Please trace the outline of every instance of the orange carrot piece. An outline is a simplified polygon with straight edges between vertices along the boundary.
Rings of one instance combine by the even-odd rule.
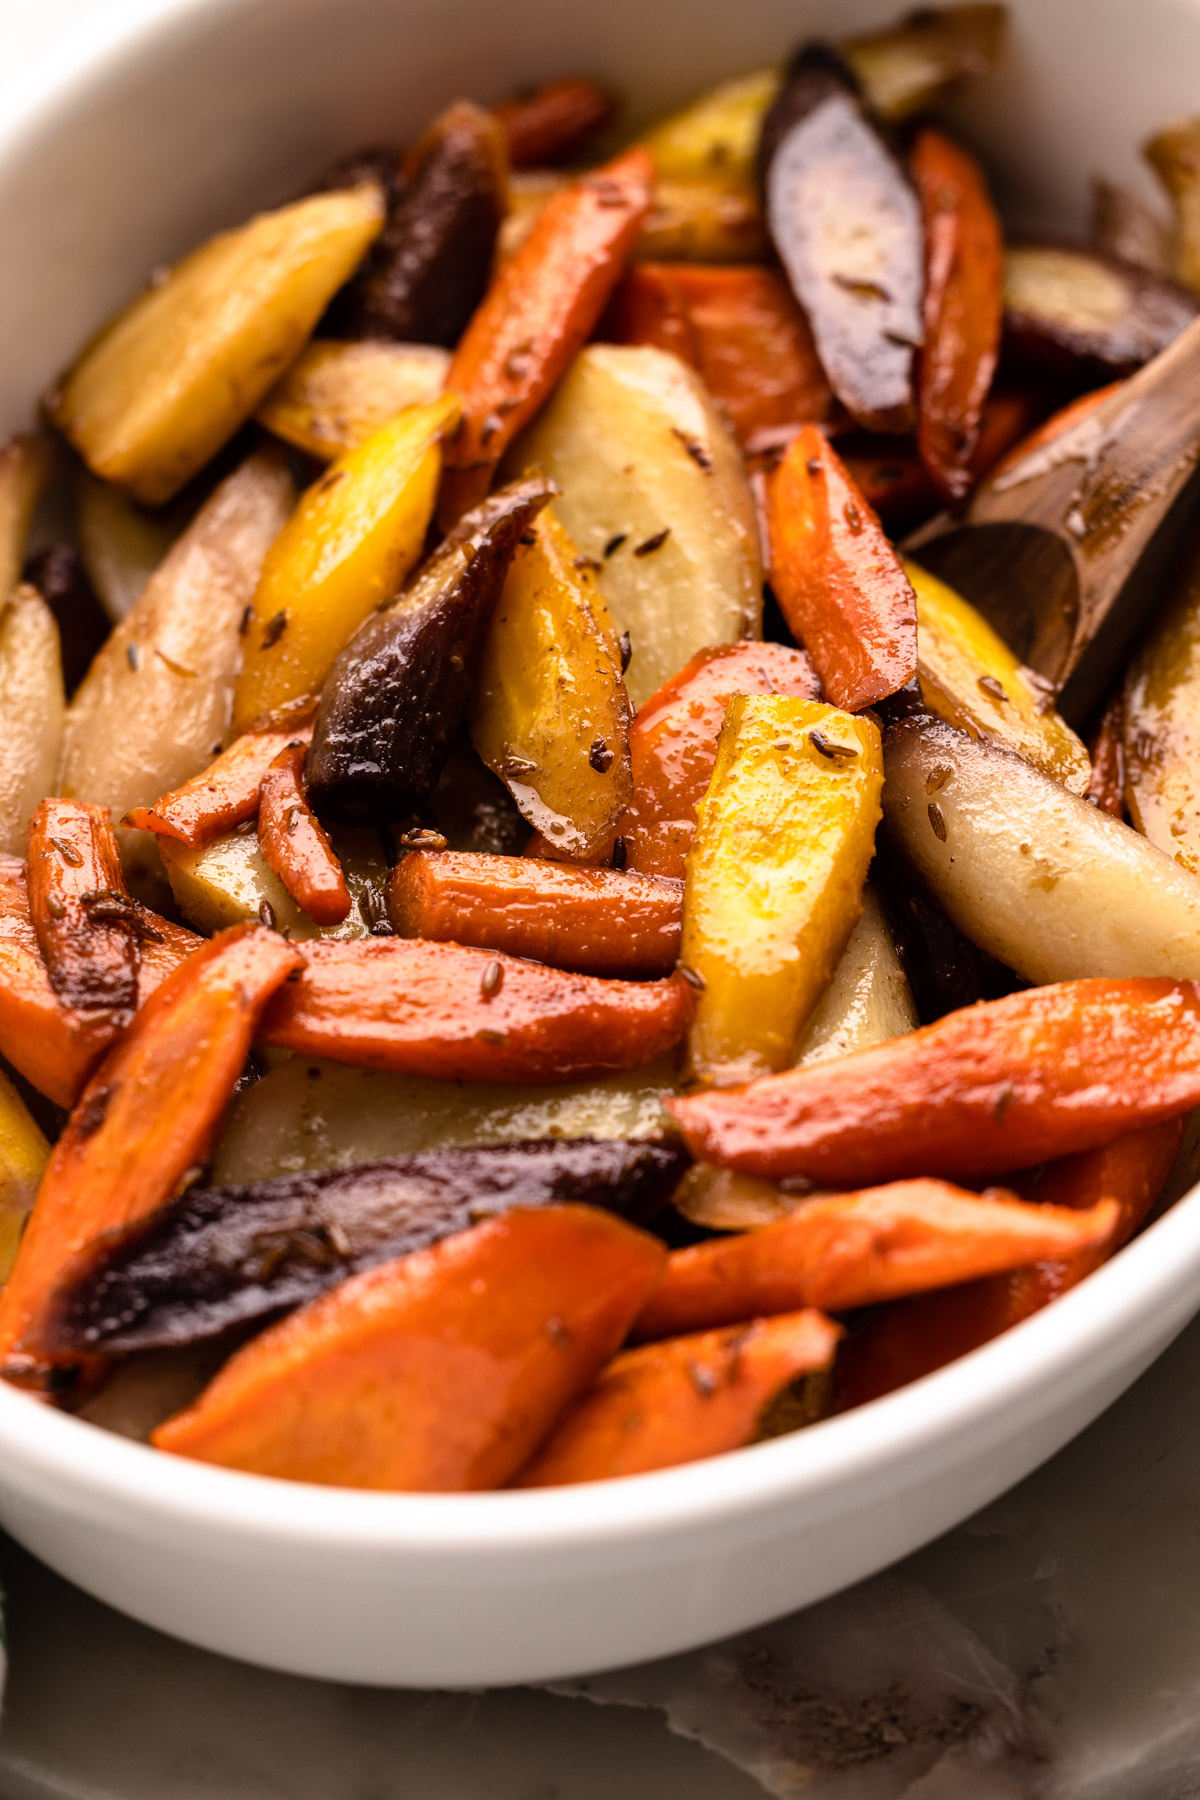
[[[445,530],[486,495],[495,467],[515,436],[539,409],[598,320],[649,209],[653,164],[647,151],[634,148],[550,198],[528,238],[498,274],[459,343],[445,385],[463,396],[463,420],[447,452],[440,515]]]
[[[47,1167],[9,1282],[0,1297],[0,1359],[37,1368],[40,1331],[53,1301],[56,1286],[72,1258],[103,1232],[132,1223],[169,1199],[189,1171],[203,1163],[250,1048],[255,1026],[265,1001],[301,961],[297,950],[276,934],[257,926],[236,926],[200,947],[163,982],[89,1080]]]
[[[290,728],[246,734],[236,739],[206,770],[156,802],[153,807],[132,809],[122,820],[123,825],[147,830],[197,848],[257,817],[262,780],[276,757],[292,745],[310,742],[314,720],[309,716]]]
[[[1051,1163],[1035,1178],[1015,1181],[1028,1198],[1082,1211],[1107,1198],[1118,1206],[1118,1225],[1109,1243],[1093,1245],[1065,1258],[1037,1262],[1006,1274],[995,1275],[906,1300],[888,1309],[847,1342],[837,1365],[837,1408],[841,1411],[888,1393],[962,1356],[1035,1313],[1077,1283],[1119,1249],[1139,1227],[1156,1200],[1171,1169],[1182,1133],[1182,1121],[1174,1120],[1124,1135],[1108,1145]]]
[[[826,420],[833,396],[817,354],[809,324],[783,279],[773,270],[757,266],[642,263],[629,270],[617,289],[602,328],[618,342],[651,345],[674,352],[698,371],[711,393],[721,403],[740,441],[750,454],[785,444],[802,424]]]
[[[936,1180],[920,1179],[809,1201],[775,1224],[675,1251],[633,1332],[637,1340],[656,1339],[810,1306],[834,1311],[855,1308],[1012,1269],[1050,1257],[1062,1257],[1109,1243],[1119,1222],[1116,1202],[1104,1200],[1085,1211],[1025,1204],[1001,1189],[979,1195]]]
[[[616,1356],[512,1485],[523,1488],[546,1487],[631,1475],[692,1462],[743,1447],[755,1440],[765,1410],[798,1378],[830,1366],[840,1330],[819,1311],[807,1310],[641,1346]]]
[[[262,780],[258,826],[258,843],[264,859],[294,900],[320,926],[334,926],[345,920],[351,909],[351,897],[342,869],[328,836],[308,805],[303,779],[305,745],[292,742],[274,759]]]
[[[1126,761],[1124,737],[1124,692],[1118,686],[1106,706],[1090,747],[1092,771],[1085,797],[1100,809],[1122,820],[1126,810]]]
[[[642,1065],[678,1041],[690,1024],[693,992],[682,975],[655,982],[611,981],[579,975],[460,945],[393,938],[372,938],[343,942],[328,940],[302,944],[304,967],[301,978],[280,991],[263,1021],[259,1042],[372,1069],[450,1079],[540,1083],[571,1082]]]
[[[742,1088],[708,1092],[668,1101],[694,1156],[771,1180],[799,1174],[831,1188],[924,1174],[971,1180],[1095,1147],[1123,1132],[1175,1117],[1200,1103],[1200,984],[1156,978],[1093,978],[1028,990],[960,1009],[913,1033],[823,1064],[762,1078]]]
[[[510,161],[514,168],[549,167],[566,160],[611,121],[617,109],[612,95],[597,83],[582,77],[566,77],[547,83],[528,95],[493,108],[505,134]]]
[[[787,624],[812,657],[830,704],[852,711],[867,707],[902,687],[916,675],[916,596],[876,515],[853,482],[836,452],[816,426],[805,426],[768,482],[767,507],[772,585]]]
[[[137,1005],[140,952],[137,911],[125,884],[116,837],[108,809],[73,800],[49,797],[38,805],[28,825],[27,888],[30,916],[52,989],[95,1042],[97,1055],[129,1024]]]
[[[911,166],[923,213],[926,249],[924,340],[918,363],[918,444],[923,461],[940,493],[951,505],[964,501],[973,484],[971,457],[979,435],[983,408],[997,366],[1003,313],[1004,246],[1001,228],[980,166],[963,148],[934,127],[921,130],[912,153]]]
[[[256,1473],[354,1488],[438,1491],[491,1489],[507,1482],[615,1351],[660,1273],[666,1255],[658,1241],[598,1209],[569,1205],[542,1209],[516,1209],[442,1242],[356,1275],[270,1329],[236,1354],[192,1407],[160,1426],[151,1439],[162,1450]]]
[[[668,975],[678,962],[682,917],[682,891],[678,885],[652,876],[492,854],[417,851],[404,856],[392,874],[388,889],[388,914],[398,935],[476,946],[595,976],[639,977]]]

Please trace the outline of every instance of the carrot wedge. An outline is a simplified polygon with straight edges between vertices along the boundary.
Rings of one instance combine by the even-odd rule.
[[[682,893],[677,884],[651,876],[483,853],[413,851],[401,860],[390,879],[387,898],[389,917],[398,935],[498,950],[557,967],[597,976],[663,976],[678,962],[682,920]]]
[[[864,1306],[1108,1244],[1117,1228],[1118,1207],[1107,1199],[1084,1211],[1052,1206],[1030,1206],[997,1189],[981,1196],[934,1180],[916,1180],[810,1201],[779,1223],[672,1252],[662,1279],[634,1327],[634,1338],[647,1341],[811,1306],[834,1311]]]
[[[162,1450],[260,1474],[356,1488],[437,1491],[488,1489],[507,1482],[618,1347],[661,1270],[665,1252],[655,1239],[597,1210],[569,1205],[538,1210],[520,1209],[350,1279],[266,1332],[236,1354],[192,1407],[160,1426],[151,1439]]]
[[[696,1157],[772,1180],[801,1174],[825,1186],[840,1187],[925,1174],[971,1180],[1092,1148],[1120,1133],[1175,1117],[1200,1103],[1200,984],[1155,978],[1093,978],[1032,989],[958,1010],[911,1034],[830,1062],[763,1078],[743,1088],[699,1094],[667,1102]]]
[[[840,1411],[888,1393],[964,1355],[1028,1317],[1071,1288],[1122,1246],[1141,1224],[1160,1193],[1175,1158],[1182,1132],[1182,1122],[1174,1120],[1116,1138],[1113,1143],[1048,1164],[1036,1179],[1018,1181],[1028,1198],[1081,1210],[1107,1198],[1118,1207],[1118,1223],[1109,1243],[1092,1245],[1064,1258],[1036,1262],[1023,1268],[908,1299],[886,1310],[847,1342],[837,1368],[837,1406]]]
[[[923,210],[926,251],[925,335],[918,368],[918,444],[923,462],[944,499],[952,505],[963,501],[973,485],[971,458],[978,439],[984,405],[997,365],[1002,324],[1004,259],[1002,233],[981,168],[969,154],[942,132],[929,126],[919,133],[910,163]]]
[[[692,1017],[692,990],[682,975],[655,982],[621,982],[576,975],[462,945],[391,938],[304,943],[302,975],[280,992],[264,1016],[259,1042],[364,1068],[449,1079],[539,1083],[568,1082],[639,1066],[679,1041]]]
[[[307,744],[313,735],[312,715],[285,729],[248,733],[236,739],[206,770],[156,802],[151,808],[135,808],[122,819],[123,826],[144,829],[197,848],[257,817],[262,780],[276,757],[293,744]]]
[[[530,94],[493,108],[506,138],[510,160],[514,168],[543,168],[566,160],[613,119],[616,110],[615,101],[609,91],[587,78],[575,76],[548,82]]]
[[[830,703],[851,712],[871,705],[903,687],[915,675],[917,650],[916,604],[911,585],[879,521],[832,446],[814,424],[797,434],[766,487],[771,582],[789,629],[810,653]]]
[[[265,862],[280,879],[290,896],[318,925],[331,926],[341,923],[351,911],[351,897],[340,863],[326,833],[308,805],[303,778],[305,745],[293,742],[280,752],[264,775],[260,795],[258,842]]]
[[[444,530],[486,495],[493,471],[517,433],[539,409],[600,316],[649,209],[653,164],[647,151],[635,148],[578,180],[548,201],[529,237],[497,275],[459,343],[446,378],[447,389],[462,395],[463,411],[460,430],[447,451],[440,514]]]
[[[116,837],[107,808],[52,797],[38,804],[28,829],[27,882],[30,915],[52,988],[95,1042],[97,1053],[107,1047],[128,1023],[137,1005],[140,952],[137,910],[126,888]]]
[[[754,1440],[765,1411],[797,1378],[829,1367],[840,1332],[822,1313],[810,1309],[719,1330],[693,1334],[624,1351],[610,1363],[512,1485],[522,1488],[555,1486],[630,1475],[691,1462],[740,1448]]]
[[[256,926],[234,927],[198,949],[166,979],[90,1079],[51,1157],[9,1281],[0,1298],[0,1360],[33,1373],[41,1359],[39,1337],[59,1281],[72,1258],[103,1232],[132,1223],[168,1200],[188,1172],[204,1161],[223,1111],[243,1067],[262,1005],[299,963],[299,953],[276,934]]]

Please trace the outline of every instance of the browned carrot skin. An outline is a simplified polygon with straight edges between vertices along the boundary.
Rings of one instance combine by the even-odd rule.
[[[313,717],[301,718],[293,727],[245,734],[234,741],[204,772],[157,801],[152,808],[135,808],[122,819],[123,825],[147,830],[197,848],[257,817],[262,780],[276,757],[294,743],[307,744],[312,738]]]
[[[512,1485],[524,1488],[555,1486],[635,1474],[687,1463],[740,1448],[755,1440],[764,1412],[794,1380],[830,1366],[840,1330],[821,1313],[812,1309],[638,1347],[615,1357]]]
[[[611,121],[617,108],[612,95],[596,82],[577,76],[562,78],[546,84],[527,95],[493,108],[506,137],[511,165],[516,168],[549,167],[568,159]]]
[[[280,991],[264,1018],[259,1042],[373,1069],[451,1079],[546,1083],[574,1081],[639,1066],[678,1042],[690,1023],[693,992],[682,975],[655,982],[609,981],[573,974],[462,945],[394,938],[305,943],[303,975]]]
[[[71,1259],[103,1232],[132,1223],[169,1199],[188,1172],[204,1162],[226,1105],[244,1065],[263,1004],[300,961],[298,952],[278,935],[257,926],[237,926],[201,946],[164,981],[91,1077],[51,1157],[7,1287],[0,1296],[0,1362],[35,1370],[41,1358],[38,1334],[52,1307],[56,1286]]]
[[[116,837],[107,808],[52,797],[39,803],[28,829],[27,878],[30,915],[52,989],[95,1039],[97,1053],[111,1043],[132,1017],[138,1000],[139,916],[125,884]]]
[[[518,1210],[350,1279],[265,1333],[235,1355],[193,1407],[160,1426],[152,1440],[160,1449],[256,1473],[355,1488],[439,1491],[491,1489],[507,1482],[617,1348],[661,1270],[665,1253],[657,1240],[597,1210],[572,1205]]]
[[[388,914],[398,935],[487,948],[592,976],[649,977],[668,975],[678,961],[682,916],[682,893],[677,884],[651,876],[481,853],[413,851],[397,865],[388,886]]]
[[[787,625],[811,656],[830,704],[855,712],[901,689],[916,674],[916,596],[875,513],[818,427],[806,426],[794,439],[768,484],[767,506],[771,581]]]
[[[1117,1226],[1118,1207],[1106,1199],[1085,1211],[1027,1205],[998,1189],[980,1195],[934,1180],[912,1180],[808,1202],[776,1224],[676,1251],[633,1331],[636,1339],[651,1340],[810,1306],[835,1311],[868,1305],[1108,1244]]]
[[[848,1341],[838,1362],[835,1403],[840,1411],[886,1394],[968,1353],[1033,1314],[1073,1286],[1122,1246],[1141,1224],[1160,1193],[1175,1157],[1182,1133],[1182,1121],[1174,1120],[1120,1137],[1108,1145],[1048,1164],[1038,1177],[1017,1182],[1028,1198],[1077,1209],[1089,1208],[1102,1199],[1114,1200],[1120,1212],[1117,1227],[1108,1245],[1094,1245],[1065,1258],[1038,1262],[1007,1274],[996,1275],[906,1300],[888,1309]]]
[[[439,514],[444,530],[487,494],[496,465],[517,434],[539,409],[600,316],[648,211],[653,168],[648,152],[636,148],[582,178],[548,202],[529,237],[496,277],[459,343],[447,376],[447,387],[463,396],[463,421],[448,451]]]
[[[1092,1148],[1124,1132],[1178,1116],[1200,1103],[1200,984],[1159,979],[1096,978],[1028,990],[958,1010],[911,1034],[821,1065],[764,1078],[739,1089],[693,1095],[668,1102],[695,1157],[770,1179],[800,1174],[831,1188],[924,1174],[971,1180]]]
[[[258,842],[264,859],[299,906],[320,926],[334,926],[345,920],[351,909],[351,896],[339,861],[326,833],[308,805],[303,778],[305,744],[293,742],[280,752],[263,777],[259,803]]]
[[[1090,748],[1092,771],[1087,791],[1086,798],[1100,809],[1117,818],[1124,818],[1126,807],[1126,760],[1124,734],[1124,693],[1119,687],[1108,701]]]
[[[973,484],[971,458],[979,436],[983,407],[996,369],[1003,316],[1003,238],[982,170],[969,154],[939,130],[928,126],[919,133],[910,162],[922,207],[926,245],[925,335],[918,368],[918,443],[922,459],[940,493],[952,505],[965,499]]]

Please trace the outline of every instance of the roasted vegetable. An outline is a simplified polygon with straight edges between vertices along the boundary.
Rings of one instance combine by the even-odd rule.
[[[131,610],[191,517],[186,498],[164,512],[149,513],[140,508],[119,489],[83,471],[80,478],[77,527],[80,550],[89,579],[111,623],[118,624]]]
[[[362,831],[339,831],[334,847],[350,892],[351,908],[340,924],[321,925],[300,906],[265,860],[253,826],[244,826],[194,849],[167,837],[159,840],[160,853],[175,901],[183,914],[197,929],[211,933],[244,921],[262,920],[297,940],[315,936],[354,939],[367,934],[385,918],[383,897],[388,867],[386,847],[377,833]]]
[[[656,982],[618,982],[580,976],[462,946],[392,938],[309,944],[301,979],[288,984],[264,1022],[261,1042],[309,1055],[328,1056],[364,1068],[455,1079],[530,1082],[566,1081],[638,1066],[678,1042],[690,1023],[692,990],[682,975]]]
[[[612,120],[617,106],[610,92],[588,78],[573,76],[548,82],[529,93],[493,109],[506,139],[509,156],[514,167],[542,167],[567,160]]]
[[[580,553],[599,565],[598,583],[617,632],[630,635],[632,657],[625,676],[631,701],[636,708],[701,648],[760,633],[762,575],[753,505],[739,455],[697,376],[673,356],[651,348],[591,345],[578,356],[537,425],[522,439],[513,456],[520,467],[539,465],[563,490],[555,511]]]
[[[507,486],[467,514],[394,603],[365,621],[336,659],[322,694],[307,765],[308,788],[318,814],[329,819],[386,821],[403,817],[427,799],[447,758],[469,698],[483,639],[518,540],[554,491],[543,478],[536,476]]]
[[[946,1014],[984,999],[987,977],[999,967],[953,924],[897,849],[885,825],[879,836],[873,874],[889,928],[893,934],[915,1004],[919,1023],[930,1024]],[[994,998],[1011,989],[1002,987],[986,996]]]
[[[39,803],[30,823],[27,856],[27,889],[31,919],[53,991],[95,1039],[98,1054],[127,1026],[137,1005],[141,918],[126,889],[116,838],[107,809],[77,802],[50,798]]]
[[[458,418],[458,401],[448,394],[424,406],[411,408],[334,462],[308,491],[268,552],[244,630],[244,658],[234,697],[233,724],[241,732],[283,707],[317,695],[342,647],[380,605],[393,597],[421,554],[443,464],[438,442]]]
[[[1082,743],[1049,704],[1044,685],[1031,677],[982,615],[951,588],[915,564],[906,561],[904,568],[915,592],[918,627],[917,677],[923,702],[935,715],[975,737],[991,739],[1007,747],[1078,795],[1087,791],[1091,764]]]
[[[303,777],[305,747],[301,742],[282,749],[262,779],[258,820],[258,841],[263,860],[283,884],[292,898],[319,926],[337,926],[351,913],[352,899],[342,868],[327,834],[308,806]]]
[[[1176,121],[1166,126],[1143,146],[1143,153],[1159,177],[1171,201],[1174,217],[1171,251],[1174,272],[1178,280],[1192,290],[1200,290],[1200,120],[1191,118]]]
[[[829,442],[815,426],[805,427],[795,438],[769,483],[767,507],[772,585],[788,626],[809,652],[832,704],[855,712],[901,689],[917,671],[917,606],[908,577],[879,522]]]
[[[629,1475],[691,1462],[741,1447],[755,1440],[768,1409],[795,1381],[831,1365],[840,1330],[819,1312],[808,1310],[715,1332],[700,1333],[626,1351],[609,1363],[512,1485],[522,1488],[548,1487]]]
[[[495,468],[511,442],[541,406],[602,313],[648,208],[651,167],[645,152],[635,149],[585,176],[548,202],[529,236],[497,276],[457,347],[446,382],[463,397],[463,421],[448,457],[447,477],[439,510],[444,525],[449,526],[486,494]]]
[[[973,485],[971,458],[979,437],[984,404],[996,369],[1002,320],[1004,264],[1002,233],[981,168],[969,154],[939,130],[926,127],[917,138],[910,162],[923,213],[926,251],[924,342],[918,370],[917,441],[924,464],[947,503],[961,503]]]
[[[886,120],[901,121],[937,102],[948,90],[965,77],[987,74],[1001,57],[1007,29],[1008,9],[1004,4],[977,3],[917,8],[893,25],[841,42],[840,52],[862,86],[871,109]]]
[[[504,780],[523,815],[564,857],[586,859],[612,838],[614,826],[633,794],[629,747],[630,708],[622,673],[621,648],[595,577],[551,512],[544,513],[531,528],[532,541],[517,548],[484,642],[470,715],[471,739],[484,762]]]
[[[1106,705],[1091,745],[1092,772],[1085,797],[1101,810],[1121,820],[1125,817],[1127,776],[1124,737],[1125,711],[1123,693],[1118,691]]]
[[[806,319],[777,272],[754,266],[712,267],[644,262],[631,269],[619,286],[600,330],[620,343],[648,345],[672,352],[698,371],[707,387],[726,414],[741,444],[751,452],[787,441],[801,424],[827,418],[832,396]]]
[[[424,1250],[357,1275],[239,1350],[193,1407],[158,1428],[152,1440],[160,1449],[254,1472],[340,1486],[440,1491],[496,1487],[512,1477],[613,1353],[662,1268],[664,1252],[654,1239],[597,1210],[573,1206],[513,1211]]]
[[[39,800],[53,787],[59,759],[65,712],[59,631],[50,610],[34,587],[22,586],[0,601],[0,756],[0,853],[23,852],[28,820]]]
[[[675,967],[679,955],[682,897],[679,885],[653,876],[591,868],[575,868],[532,858],[415,851],[400,860],[388,886],[388,913],[398,935],[493,949],[591,975],[626,977],[666,975]]]
[[[301,348],[333,294],[352,273],[384,223],[383,196],[374,184],[310,197],[209,240],[148,289],[89,346],[48,403],[52,418],[96,474],[129,490],[135,498],[153,506],[172,498],[254,411],[264,395]]]
[[[881,1043],[915,1028],[918,1022],[904,969],[878,899],[870,885],[862,893],[862,911],[826,990],[813,1011],[799,1043],[796,1060],[801,1066],[821,1062]]]
[[[274,934],[252,926],[231,932],[198,949],[164,982],[92,1077],[54,1150],[8,1284],[0,1300],[0,1352],[12,1366],[41,1360],[40,1334],[62,1275],[74,1256],[104,1232],[128,1224],[166,1202],[190,1169],[203,1161],[249,1049],[254,1027],[266,999],[299,963],[299,953]]]
[[[1181,287],[1134,267],[1072,245],[1010,245],[1005,258],[1004,294],[1006,335],[1015,352],[1055,368],[1078,369],[1091,379],[1132,372],[1167,346],[1198,313],[1200,302]]]
[[[259,422],[279,437],[324,462],[357,447],[407,407],[431,403],[442,393],[450,359],[448,351],[432,345],[369,340],[345,342],[314,338],[265,398],[256,415]]]
[[[687,181],[705,179],[747,189],[753,187],[755,158],[764,117],[779,91],[782,78],[780,70],[771,67],[721,84],[658,125],[644,138],[659,176]]]
[[[228,729],[235,682],[242,657],[241,627],[266,553],[285,521],[294,497],[293,484],[280,456],[262,451],[249,459],[218,488],[151,578],[138,602],[115,629],[75,697],[67,718],[61,785],[62,794],[109,806],[118,815],[146,805],[207,767]]]
[[[510,855],[521,853],[529,839],[529,829],[506,787],[485,765],[474,750],[464,726],[452,744],[439,780],[423,809],[428,825],[443,836],[449,849],[465,852]]]
[[[1090,241],[1102,255],[1134,265],[1160,277],[1170,276],[1173,272],[1169,229],[1162,217],[1136,194],[1102,177],[1093,177],[1091,185]]]
[[[1048,1256],[1067,1255],[1109,1243],[1119,1217],[1115,1202],[1102,1200],[1083,1212],[1055,1206],[1028,1206],[999,1189],[979,1195],[934,1180],[918,1179],[807,1202],[787,1218],[760,1229],[675,1251],[634,1330],[635,1338],[650,1340],[810,1306],[843,1310],[1026,1265]]]
[[[839,439],[839,452],[848,472],[893,538],[897,537],[938,512],[941,498],[915,448],[893,437],[855,432]],[[1015,445],[1019,444],[1044,412],[1037,389],[1029,384],[993,391],[985,404],[980,433],[969,464],[973,484],[992,471]]]
[[[774,697],[736,698],[729,705],[709,789],[697,809],[698,833],[688,857],[681,962],[701,979],[689,1044],[690,1069],[701,1080],[726,1085],[789,1065],[802,1029],[833,973],[858,917],[878,819],[882,772],[878,726],[812,701]]]
[[[678,261],[693,263],[742,263],[766,259],[770,248],[762,213],[752,188],[729,185],[724,179],[690,180],[660,179],[654,185],[649,212],[632,249],[633,260]]]
[[[1192,982],[1097,979],[1028,990],[962,1010],[892,1042],[817,1066],[765,1078],[735,1092],[709,1092],[668,1102],[696,1157],[769,1179],[800,1175],[832,1187],[928,1173],[967,1180],[1093,1147],[1127,1130],[1177,1116],[1195,1106],[1200,1092],[1200,996]]]
[[[50,544],[30,558],[25,568],[25,580],[42,595],[59,628],[63,667],[63,680],[67,697],[73,695],[109,634],[110,622],[92,586],[79,552],[72,544],[60,541]]]
[[[300,717],[285,728],[246,734],[236,739],[204,772],[157,800],[153,806],[134,808],[120,821],[125,827],[145,829],[195,848],[257,817],[262,780],[276,757],[292,743],[310,741],[313,720]]]
[[[23,1229],[50,1154],[50,1146],[9,1078],[0,1071],[0,1286],[7,1280],[15,1258]]]
[[[1041,982],[1100,975],[1200,977],[1200,883],[1137,834],[1011,754],[930,719],[912,719],[888,734],[884,807],[889,832],[947,914],[978,946],[1029,980]]]
[[[1133,824],[1154,844],[1194,875],[1200,874],[1200,545],[1195,545],[1125,677],[1122,728],[1126,795]]]
[[[355,1271],[422,1248],[514,1207],[583,1201],[641,1224],[661,1208],[687,1162],[681,1148],[662,1142],[597,1142],[584,1139],[440,1150],[313,1174],[286,1176],[248,1186],[190,1190],[126,1231],[102,1241],[77,1265],[48,1330],[57,1354],[120,1354],[205,1340],[237,1325],[266,1320],[307,1302]]]
[[[508,159],[504,130],[493,114],[460,99],[439,116],[404,161],[401,193],[362,271],[334,305],[337,321],[350,335],[454,346],[486,291],[497,232],[505,212]]]
[[[49,438],[34,434],[19,434],[0,447],[0,603],[7,599],[20,580],[25,562],[28,537],[34,513],[53,467],[54,451]]]
[[[823,46],[811,45],[797,55],[765,119],[758,158],[770,233],[794,290],[812,326],[820,359],[836,395],[859,422],[873,430],[905,431],[914,424],[913,351],[921,346],[923,330],[924,253],[920,206],[905,173],[865,113],[845,64]]]

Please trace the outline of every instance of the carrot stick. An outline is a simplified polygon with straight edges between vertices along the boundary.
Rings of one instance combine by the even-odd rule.
[[[189,1171],[205,1160],[225,1106],[242,1071],[259,1014],[267,998],[300,962],[298,952],[278,935],[257,926],[237,926],[199,948],[164,981],[89,1080],[47,1167],[8,1285],[0,1296],[0,1359],[32,1371],[39,1361],[39,1332],[49,1313],[56,1286],[73,1257],[103,1232],[132,1223],[169,1199]]]
[[[327,835],[308,805],[303,779],[305,744],[292,742],[273,760],[261,783],[257,840],[265,862],[279,878],[292,898],[318,925],[331,926],[341,923],[349,914],[352,902],[342,868]]]
[[[818,1311],[806,1310],[720,1330],[698,1333],[624,1351],[603,1370],[594,1385],[560,1422],[552,1436],[512,1485],[523,1488],[547,1487],[630,1475],[687,1463],[740,1448],[754,1440],[768,1406],[798,1378],[830,1366],[839,1334],[838,1328]]]
[[[997,365],[1003,312],[1004,251],[1002,233],[981,168],[969,154],[942,132],[929,126],[919,133],[910,164],[922,206],[926,247],[924,342],[919,358],[917,439],[923,462],[944,499],[953,505],[965,499],[973,484],[971,457],[979,435],[983,408]]]
[[[600,316],[648,211],[653,168],[648,152],[635,148],[579,180],[549,200],[527,240],[497,275],[459,344],[447,375],[447,388],[463,396],[461,428],[447,451],[440,515],[444,530],[486,495],[496,465],[515,436],[539,409]]]
[[[1124,733],[1124,696],[1122,687],[1118,687],[1108,701],[1090,747],[1092,772],[1085,797],[1101,810],[1122,820],[1125,815],[1126,763]]]
[[[236,1354],[192,1407],[160,1426],[151,1439],[159,1449],[261,1474],[356,1488],[439,1491],[488,1489],[507,1482],[618,1346],[661,1270],[665,1252],[655,1239],[600,1211],[571,1205],[542,1209],[516,1209],[442,1242],[351,1278],[266,1332]]]
[[[830,1062],[759,1079],[743,1088],[704,1093],[667,1102],[696,1157],[770,1179],[801,1174],[831,1188],[924,1174],[967,1180],[1092,1148],[1121,1133],[1177,1116],[1200,1103],[1200,987],[1191,981],[1095,978],[1027,990],[958,1010],[913,1033]]]
[[[1182,1133],[1182,1121],[1174,1120],[1122,1136],[1107,1145],[1048,1164],[1039,1178],[1018,1180],[1027,1197],[1083,1211],[1104,1198],[1117,1203],[1118,1227],[1107,1244],[1096,1244],[1064,1258],[1036,1262],[1010,1273],[991,1276],[899,1302],[846,1342],[838,1364],[837,1405],[840,1411],[890,1392],[971,1351],[1036,1312],[1076,1284],[1123,1245],[1144,1220],[1170,1172]]]
[[[767,507],[772,587],[789,628],[811,655],[830,704],[852,711],[869,706],[904,686],[916,672],[916,604],[911,585],[877,518],[820,429],[810,424],[798,434],[768,482]]]
[[[546,84],[530,94],[492,109],[505,134],[510,161],[515,168],[547,167],[566,160],[611,121],[616,109],[612,95],[597,83],[582,77],[565,77]]]
[[[415,851],[401,859],[388,886],[388,914],[398,935],[493,949],[592,976],[666,976],[678,962],[682,915],[682,891],[677,885],[651,876],[491,854]]]
[[[140,952],[137,910],[126,888],[116,837],[107,808],[51,797],[39,803],[28,828],[27,889],[31,919],[53,991],[95,1041],[97,1053],[106,1048],[129,1022],[137,1005]]]
[[[1118,1207],[1107,1199],[1082,1212],[1060,1207],[1026,1205],[1000,1189],[980,1195],[925,1178],[807,1202],[779,1223],[675,1251],[633,1332],[637,1339],[656,1339],[809,1306],[835,1311],[868,1305],[1107,1244],[1117,1227]]]
[[[290,728],[249,733],[237,738],[207,769],[148,808],[136,808],[124,816],[122,825],[148,830],[197,848],[257,817],[261,784],[274,759],[291,744],[311,742],[314,721],[311,715]]]
[[[302,977],[279,992],[264,1019],[259,1042],[368,1068],[450,1079],[540,1083],[570,1082],[641,1065],[678,1041],[690,1022],[693,992],[682,975],[655,982],[620,982],[575,975],[466,946],[391,938],[304,943]]]

